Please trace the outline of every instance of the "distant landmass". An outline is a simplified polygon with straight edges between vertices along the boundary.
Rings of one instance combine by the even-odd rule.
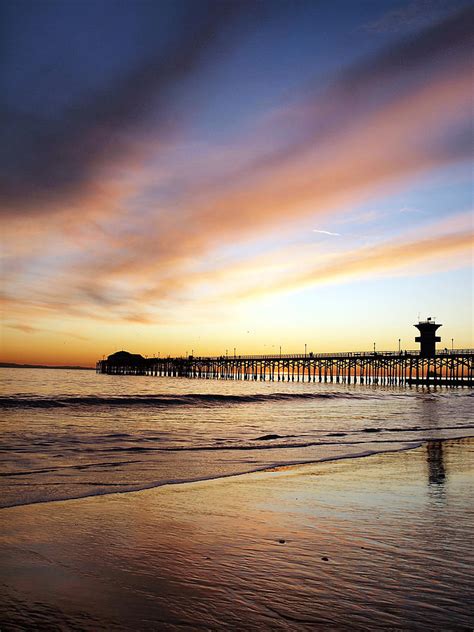
[[[92,367],[74,366],[55,366],[43,365],[25,364],[21,364],[4,362],[0,362],[0,368],[21,368],[44,369],[67,369],[72,370],[70,369],[81,370],[96,370]]]

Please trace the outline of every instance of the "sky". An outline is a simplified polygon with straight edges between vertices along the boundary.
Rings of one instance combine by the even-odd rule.
[[[474,8],[462,0],[72,0],[9,0],[1,2],[1,134],[0,167],[2,334],[0,360],[7,362],[92,365],[119,348],[148,356],[241,354],[318,352],[370,350],[414,349],[417,319],[432,316],[442,323],[440,347],[473,348],[472,32]]]

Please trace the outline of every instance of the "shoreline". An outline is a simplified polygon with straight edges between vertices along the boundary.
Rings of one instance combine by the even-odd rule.
[[[468,438],[443,440],[401,451],[276,468],[243,475],[108,495],[12,507],[3,514],[5,527],[0,537],[4,594],[0,599],[1,629],[72,627],[87,630],[144,630],[194,627],[240,629],[379,629],[385,627],[408,629],[466,629],[474,623],[471,602],[473,588],[472,495],[474,440]]]
[[[81,496],[40,500],[14,504],[0,507],[0,512],[11,509],[33,505],[41,505],[51,503],[62,503],[90,499],[99,497],[146,492],[166,487],[190,485],[242,477],[289,469],[353,459],[363,459],[380,455],[402,452],[417,449],[423,446],[428,440],[418,440],[412,445],[404,445],[398,448],[366,451],[360,453],[339,455],[312,460],[288,462],[283,464],[271,464],[253,470],[184,480],[169,480],[150,485],[116,491],[104,491]],[[469,436],[465,436],[457,438],[437,439],[433,441],[456,441],[473,438]]]
[[[371,443],[385,445],[398,442],[398,447],[392,448],[368,449],[361,452],[336,455],[314,459],[291,461],[282,464],[274,463],[248,470],[186,479],[171,479],[145,484],[140,484],[135,486],[113,491],[105,489],[79,495],[33,500],[0,506],[0,513],[7,510],[34,505],[42,505],[52,503],[59,503],[103,497],[144,492],[167,487],[180,486],[242,477],[285,469],[302,467],[348,460],[363,459],[379,455],[403,452],[417,449],[425,445],[429,442],[443,442],[461,441],[465,439],[474,439],[474,435],[464,435],[458,437],[440,438],[430,439],[425,437],[417,439],[401,441],[390,439],[378,442],[363,441],[357,442],[348,442],[344,444],[348,446],[361,445],[366,445]],[[237,450],[255,450],[262,449],[261,446],[245,447],[235,448],[225,448],[230,451]],[[289,446],[266,446],[265,449],[289,449]],[[326,443],[316,442],[313,446],[340,445],[336,443]],[[18,476],[18,473],[3,473],[0,477]],[[295,448],[301,448],[298,444]]]

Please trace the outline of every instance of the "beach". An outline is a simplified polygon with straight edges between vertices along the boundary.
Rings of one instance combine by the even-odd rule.
[[[163,486],[155,489],[2,509],[2,585],[1,610],[2,630],[37,629],[125,630],[188,629],[282,630],[305,629],[384,629],[469,630],[474,624],[472,608],[474,547],[472,489],[474,442],[470,439],[430,442],[413,449],[301,466],[291,466],[215,480]]]
[[[472,2],[460,0],[5,0],[2,4],[2,68],[5,139],[0,184],[2,274],[0,340],[0,632],[226,632],[373,631],[474,632],[474,398],[472,154]]]

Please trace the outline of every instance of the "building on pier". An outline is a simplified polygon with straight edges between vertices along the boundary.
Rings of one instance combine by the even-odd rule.
[[[123,350],[112,354],[107,357],[107,362],[111,364],[122,365],[126,365],[130,366],[143,364],[145,362],[145,358],[139,354],[133,354]]]
[[[420,357],[425,358],[432,358],[436,356],[436,343],[441,341],[440,336],[436,336],[437,329],[443,325],[439,324],[435,324],[435,318],[429,317],[424,321],[420,321],[414,325],[419,331],[420,335],[415,338],[415,342],[420,342]]]

